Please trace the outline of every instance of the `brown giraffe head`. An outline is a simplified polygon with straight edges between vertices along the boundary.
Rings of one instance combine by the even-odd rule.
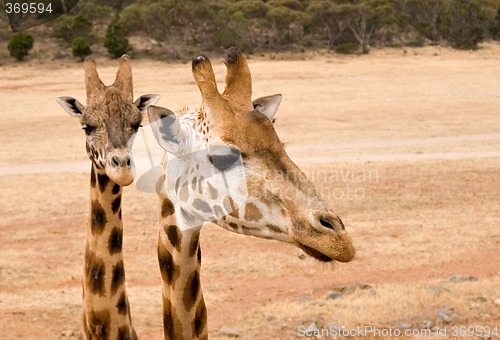
[[[120,58],[116,79],[112,85],[106,87],[99,78],[94,60],[87,58],[84,63],[85,81],[87,100],[86,107],[73,97],[60,97],[56,100],[70,115],[79,119],[86,136],[86,150],[97,171],[101,170],[113,181],[120,185],[129,185],[134,179],[134,164],[131,156],[131,145],[135,134],[141,126],[142,119],[148,105],[154,104],[159,99],[159,95],[141,95],[134,103],[132,80],[131,61],[129,56],[125,55]]]
[[[195,122],[163,108],[152,106],[148,109],[151,125],[160,145],[169,152],[166,169],[166,187],[164,191],[174,203],[176,218],[181,227],[190,227],[190,221],[196,221],[191,226],[209,221],[235,232],[293,243],[318,260],[348,262],[355,256],[354,248],[341,220],[320,197],[314,186],[288,156],[271,122],[281,101],[281,95],[269,96],[252,101],[252,80],[246,58],[238,48],[231,48],[226,52],[225,63],[227,67],[226,88],[222,94],[218,91],[212,66],[208,58],[203,55],[193,60],[193,74],[202,96],[202,106]]]

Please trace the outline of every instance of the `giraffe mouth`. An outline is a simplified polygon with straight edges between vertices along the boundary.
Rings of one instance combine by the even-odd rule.
[[[334,260],[330,257],[314,249],[299,243],[297,243],[297,246],[301,249],[308,255],[319,261],[324,262],[330,262]]]

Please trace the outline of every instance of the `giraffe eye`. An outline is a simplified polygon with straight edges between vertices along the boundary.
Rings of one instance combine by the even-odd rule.
[[[85,132],[86,135],[90,135],[95,129],[96,128],[92,126],[87,124],[84,124],[82,127],[82,128]]]
[[[213,147],[209,156],[209,160],[219,171],[223,171],[229,168],[235,164],[238,160],[240,158],[241,152],[240,150],[234,147],[222,146]]]

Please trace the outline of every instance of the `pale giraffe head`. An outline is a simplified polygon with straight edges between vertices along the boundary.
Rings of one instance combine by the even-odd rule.
[[[312,184],[288,156],[271,123],[281,101],[281,95],[270,96],[251,101],[252,81],[246,58],[238,48],[231,48],[226,52],[225,61],[227,68],[226,87],[222,95],[218,91],[213,70],[209,59],[203,55],[194,59],[192,65],[194,77],[202,95],[202,106],[199,111],[176,114],[167,109],[153,106],[148,108],[150,124],[160,145],[167,151],[166,174],[165,183],[159,181],[157,191],[169,197],[174,205],[176,219],[181,229],[198,226],[205,222],[211,222],[234,232],[293,243],[318,260],[349,262],[354,256],[354,248],[341,220],[320,197]]]
[[[133,142],[133,137],[141,126],[142,119],[148,105],[155,104],[159,98],[159,95],[143,95],[133,102],[133,93],[131,63],[129,56],[125,55],[120,58],[119,66],[114,83],[106,87],[99,78],[94,60],[87,58],[84,63],[85,81],[87,100],[86,107],[73,97],[60,97],[56,100],[70,115],[79,119],[86,136],[86,150],[97,171],[101,170],[113,181],[120,185],[129,185],[134,179],[134,163],[132,159],[131,147]]]

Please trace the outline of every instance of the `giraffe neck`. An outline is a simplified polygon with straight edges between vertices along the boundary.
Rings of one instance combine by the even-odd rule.
[[[162,281],[164,339],[208,339],[207,318],[207,312],[201,288],[200,272],[201,268],[201,249],[199,243],[201,227],[181,231],[177,224],[174,207],[171,200],[159,189],[160,205],[160,228],[158,242],[158,257]],[[165,184],[160,184],[157,188],[162,188]],[[159,182],[164,182],[164,175]]]
[[[104,171],[96,170],[93,163],[91,172],[90,205],[90,213],[86,244],[83,281],[82,328],[82,337],[86,339],[106,338],[111,339],[133,339],[137,338],[132,324],[128,299],[125,288],[125,274],[122,247],[123,225],[121,215],[121,207],[122,187],[111,181]]]

